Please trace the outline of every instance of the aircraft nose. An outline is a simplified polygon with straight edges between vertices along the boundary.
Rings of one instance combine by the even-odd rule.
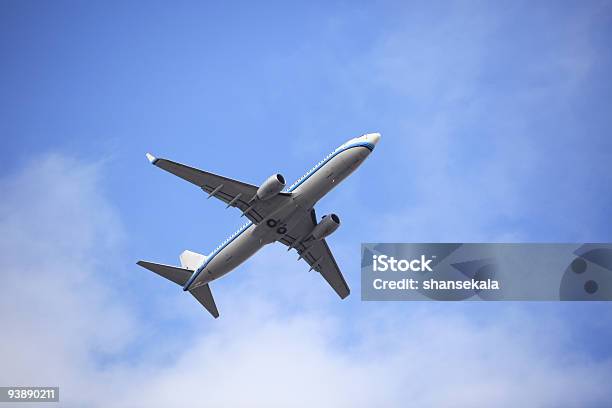
[[[367,134],[366,137],[369,142],[375,145],[378,143],[381,137],[380,133],[370,133],[372,134]]]

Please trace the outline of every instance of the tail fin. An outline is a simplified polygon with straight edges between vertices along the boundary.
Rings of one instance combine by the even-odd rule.
[[[143,261],[138,261],[137,264],[183,287],[194,272],[206,258],[204,255],[199,254],[189,251],[184,251],[180,256],[181,264],[183,268]],[[207,310],[214,318],[218,318],[219,314],[215,302],[208,284],[205,284],[189,290],[189,291]]]
[[[219,314],[213,297],[210,289],[209,284],[205,284],[193,289],[191,289],[190,292],[209,312],[214,318],[218,318]]]
[[[207,257],[201,254],[187,250],[185,250],[179,256],[182,267],[188,269],[195,270],[205,261]]]

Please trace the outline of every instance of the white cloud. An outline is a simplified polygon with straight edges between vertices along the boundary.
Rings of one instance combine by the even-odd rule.
[[[132,288],[119,293],[109,278],[121,279],[118,273],[104,265],[133,262],[121,259],[119,248],[125,236],[118,216],[100,186],[101,164],[87,165],[58,155],[43,157],[0,182],[5,199],[0,206],[0,267],[2,271],[0,324],[3,330],[0,342],[0,384],[60,385],[63,406],[143,407],[188,406],[464,406],[597,406],[612,398],[608,385],[612,369],[610,361],[595,361],[584,350],[570,346],[571,331],[563,320],[532,316],[518,307],[485,324],[469,317],[468,309],[449,305],[360,303],[355,292],[349,302],[340,302],[318,286],[304,268],[271,269],[283,255],[275,249],[267,249],[238,272],[244,279],[229,275],[213,286],[222,315],[214,322],[194,300],[192,308],[184,311],[191,321],[187,336],[169,329],[151,345],[146,338],[148,322],[125,299],[137,295]],[[145,313],[155,318],[155,309]],[[188,296],[178,291],[173,296]]]
[[[113,270],[106,270],[116,257],[115,250],[123,238],[119,221],[103,194],[99,193],[99,165],[88,165],[57,155],[49,155],[32,162],[18,173],[6,176],[0,182],[3,198],[0,204],[0,269],[3,273],[0,291],[1,358],[0,383],[8,385],[23,384],[64,385],[69,389],[79,384],[96,387],[93,353],[114,353],[123,348],[133,337],[133,320],[104,279],[102,274],[114,274]]]

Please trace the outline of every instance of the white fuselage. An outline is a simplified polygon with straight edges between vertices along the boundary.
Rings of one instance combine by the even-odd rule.
[[[291,233],[291,228],[296,226],[292,219],[298,220],[306,212],[310,211],[318,201],[362,164],[372,151],[380,138],[379,134],[368,134],[348,141],[339,147],[286,190],[291,194],[291,201],[277,210],[259,223],[248,222],[213,251],[196,271],[184,288],[186,290],[204,283],[208,283],[230,272],[255,253],[265,245],[279,240],[283,235],[278,233],[276,228],[269,227],[266,221],[272,219],[287,226],[285,233]]]

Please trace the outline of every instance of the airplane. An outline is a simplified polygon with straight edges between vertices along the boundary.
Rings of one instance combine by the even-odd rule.
[[[351,293],[325,239],[339,227],[341,219],[335,214],[324,215],[318,222],[314,207],[317,202],[361,165],[374,149],[382,136],[378,133],[370,133],[349,140],[336,149],[285,190],[285,178],[280,174],[274,174],[264,181],[259,187],[204,171],[146,153],[150,163],[196,185],[208,194],[208,198],[214,197],[224,202],[227,208],[232,207],[238,208],[249,221],[219,245],[207,256],[186,250],[179,255],[181,267],[160,264],[139,260],[137,264],[183,287],[183,291],[189,291],[207,310],[216,319],[219,315],[209,284],[233,270],[267,244],[279,242],[298,252],[298,262],[301,258],[308,263],[311,271],[319,272],[342,300]]]

